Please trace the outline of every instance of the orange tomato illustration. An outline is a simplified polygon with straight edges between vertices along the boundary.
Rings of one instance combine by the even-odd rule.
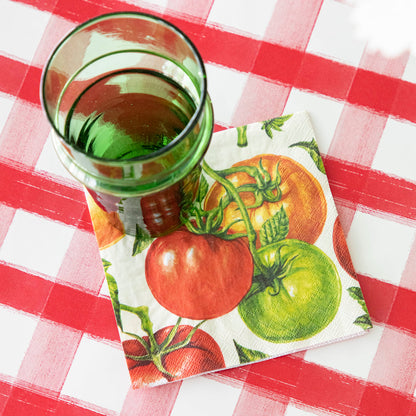
[[[242,166],[259,166],[260,159],[264,169],[275,179],[277,168],[281,177],[281,182],[279,186],[281,191],[281,199],[276,202],[270,202],[264,201],[259,207],[249,208],[256,202],[253,192],[240,191],[240,197],[248,209],[248,213],[254,229],[258,233],[264,222],[278,212],[283,206],[289,220],[289,232],[286,238],[301,240],[311,244],[315,242],[321,233],[324,226],[327,214],[327,206],[324,193],[319,183],[313,175],[297,162],[288,157],[277,155],[263,154],[234,164],[233,167]],[[209,191],[205,200],[205,209],[209,210],[219,205],[220,201],[226,194],[224,187],[216,181]],[[237,203],[233,201],[225,207],[222,225],[224,227],[241,218]],[[253,177],[244,172],[235,172],[226,177],[236,187],[256,182]],[[245,233],[245,226],[243,220],[231,225],[229,233]]]
[[[125,234],[124,227],[117,212],[107,212],[100,208],[89,193],[87,191],[87,201],[94,230],[99,248],[102,249],[108,248],[120,240]]]

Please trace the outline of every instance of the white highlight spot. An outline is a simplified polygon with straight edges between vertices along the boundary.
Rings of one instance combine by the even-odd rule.
[[[168,268],[173,266],[175,257],[173,251],[169,251],[164,254],[162,262],[164,267],[166,267]]]

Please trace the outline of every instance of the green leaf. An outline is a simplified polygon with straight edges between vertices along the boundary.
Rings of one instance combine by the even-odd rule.
[[[273,134],[272,131],[271,126],[272,125],[268,124],[263,126],[265,129],[266,134],[271,138],[273,138]]]
[[[243,125],[245,126],[241,126],[237,127],[237,132],[238,136],[237,141],[237,145],[240,147],[245,147],[248,145],[247,132],[247,125]]]
[[[201,173],[199,186],[198,188],[198,192],[196,200],[197,202],[202,203],[209,189],[209,185],[204,175],[202,174]]]
[[[112,263],[107,260],[103,259],[102,260],[103,265],[105,273],[108,269],[112,264]]]
[[[266,134],[271,138],[273,138],[273,134],[272,129],[278,131],[282,131],[281,127],[283,126],[286,121],[292,117],[292,114],[291,114],[283,116],[279,117],[278,117],[264,121],[263,120],[262,130],[265,130]]]
[[[347,290],[352,298],[356,300],[365,312],[368,313],[368,310],[360,287],[351,287],[347,289]]]
[[[136,225],[136,231],[135,240],[133,245],[132,256],[139,254],[145,250],[150,244],[152,240],[152,239],[148,233],[144,230],[137,224]]]
[[[289,146],[290,147],[300,147],[304,149],[308,152],[318,169],[324,174],[326,174],[324,166],[319,150],[316,140],[314,138],[309,142],[304,141],[295,143]]]
[[[262,352],[256,350],[252,350],[244,347],[240,345],[234,340],[233,341],[235,346],[239,357],[240,364],[243,364],[264,359],[269,357],[268,355]]]
[[[123,330],[121,318],[120,307],[118,287],[117,284],[116,279],[107,271],[111,264],[108,260],[102,259],[103,265],[104,265],[105,275],[110,294],[112,304],[116,320],[117,325]]]
[[[281,128],[287,120],[289,120],[292,116],[292,114],[288,114],[290,115],[286,115],[274,118],[268,121],[272,122],[271,123],[271,125],[275,130],[280,131],[281,131]]]
[[[364,329],[369,329],[373,327],[370,319],[369,314],[365,314],[360,316],[354,321],[354,325],[355,324],[363,328]]]
[[[280,210],[272,217],[265,221],[262,226],[259,234],[260,240],[262,246],[274,243],[283,239],[288,235],[289,229],[289,220],[283,205]]]
[[[358,325],[365,329],[367,329],[372,328],[372,324],[371,321],[365,301],[363,295],[362,291],[360,287],[351,287],[347,289],[347,290],[351,297],[358,302],[361,307],[365,313],[365,314],[357,318],[354,322],[354,324]]]
[[[364,298],[360,287],[351,287],[347,289],[347,290],[352,298],[358,301],[364,301]]]

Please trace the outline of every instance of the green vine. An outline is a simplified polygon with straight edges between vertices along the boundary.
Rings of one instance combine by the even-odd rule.
[[[244,221],[250,250],[253,257],[254,263],[260,272],[267,274],[268,270],[263,264],[257,252],[256,246],[257,234],[250,220],[248,213],[247,208],[241,198],[237,189],[225,176],[229,175],[230,169],[218,172],[214,170],[204,161],[202,163],[202,167],[205,172],[223,186],[229,195],[237,204],[243,221]]]

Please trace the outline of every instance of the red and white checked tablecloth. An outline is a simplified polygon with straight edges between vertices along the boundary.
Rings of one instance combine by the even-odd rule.
[[[363,41],[355,37],[348,3],[334,0],[198,0],[91,0],[0,0],[0,413],[5,416],[182,415],[268,416],[343,415],[400,416],[416,414],[416,58],[406,53],[392,60],[370,52]],[[132,391],[98,252],[82,190],[62,168],[47,137],[52,133],[40,106],[39,87],[42,67],[59,40],[77,24],[99,14],[123,10],[145,11],[165,17],[186,32],[195,43],[206,62],[210,94],[214,104],[217,130],[265,119],[303,109],[310,113],[338,210],[374,326],[368,335],[336,344],[156,388]]]

